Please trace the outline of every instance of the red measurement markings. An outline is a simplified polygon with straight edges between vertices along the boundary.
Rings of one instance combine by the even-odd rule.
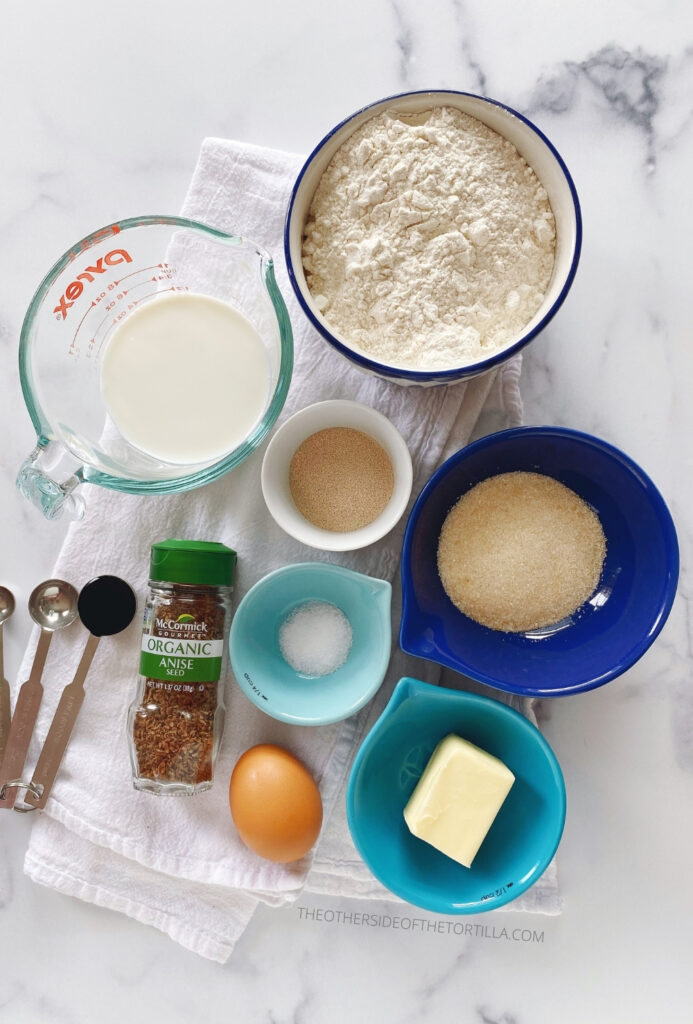
[[[107,321],[112,319],[112,313],[107,313],[105,317],[101,321],[96,329],[93,334],[91,341],[94,342],[99,332],[104,325]]]
[[[169,269],[169,264],[166,262],[162,262],[157,264],[136,270],[127,275],[125,275],[112,283],[116,286],[118,285],[124,280],[128,278],[151,270],[164,269]]]
[[[112,301],[105,307],[108,312],[112,311],[115,307],[117,303],[123,300],[128,294],[128,290],[123,289],[123,291],[118,293]]]
[[[146,286],[150,283],[154,282],[155,283],[159,280],[170,280],[170,277],[164,275],[155,276],[149,277],[142,281],[131,285],[129,291],[131,292],[141,287]]]
[[[69,354],[75,354],[76,351],[79,351],[76,346],[77,337],[83,325],[86,318],[92,310],[97,304],[104,297],[105,293],[102,293],[98,298],[92,301],[80,320],[72,340],[69,347]],[[89,343],[89,345],[93,346],[94,337]]]
[[[94,306],[97,304],[93,300],[90,305],[85,312],[82,317],[79,323],[75,332],[75,337],[76,337],[86,317]]]

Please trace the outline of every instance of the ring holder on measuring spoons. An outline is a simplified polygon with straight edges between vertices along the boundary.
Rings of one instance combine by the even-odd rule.
[[[108,574],[95,578],[84,586],[77,601],[81,621],[90,634],[73,680],[64,688],[46,737],[30,783],[21,783],[26,790],[23,806],[14,808],[23,812],[43,808],[47,802],[85,696],[84,683],[101,638],[122,632],[131,623],[136,611],[136,598],[130,586],[120,578]]]
[[[24,319],[19,346],[20,376],[24,398],[38,436],[36,446],[19,470],[16,486],[50,520],[65,514],[80,519],[86,506],[78,487],[90,482],[115,490],[141,494],[171,494],[211,482],[241,463],[263,440],[281,411],[289,386],[293,361],[292,333],[286,307],[276,285],[272,257],[250,241],[183,218],[149,216],[116,222],[80,241],[53,266],[37,290]],[[189,292],[226,303],[245,317],[258,333],[267,358],[269,385],[261,416],[247,437],[232,450],[205,462],[177,463],[166,461],[135,446],[120,433],[108,415],[101,388],[102,361],[114,331],[134,311],[173,292]],[[152,404],[161,400],[153,380]]]
[[[5,800],[10,790],[15,794],[15,801],[12,808],[19,813],[26,813],[32,811],[36,808],[23,802],[18,803],[16,799],[21,792],[31,792],[37,800],[40,799],[41,793],[39,789],[30,782],[26,782],[21,779],[16,779],[5,782],[0,788],[0,800]]]

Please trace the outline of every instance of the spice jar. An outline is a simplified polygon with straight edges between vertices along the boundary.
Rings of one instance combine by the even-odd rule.
[[[152,545],[149,590],[145,608],[137,694],[128,715],[128,737],[135,789],[157,794],[190,795],[212,788],[215,759],[223,729],[224,707],[221,679],[225,653],[226,624],[230,607],[231,587],[237,556],[233,550],[220,543],[172,539]]]

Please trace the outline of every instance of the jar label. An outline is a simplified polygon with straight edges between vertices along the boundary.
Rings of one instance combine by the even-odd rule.
[[[223,640],[192,639],[179,637],[169,638],[144,634],[142,641],[142,650],[140,662],[140,673],[148,679],[190,682],[214,682],[219,680],[221,673],[223,649]]]

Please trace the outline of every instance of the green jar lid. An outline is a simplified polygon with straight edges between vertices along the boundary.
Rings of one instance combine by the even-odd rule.
[[[151,545],[150,578],[154,581],[215,586],[230,586],[232,582],[237,558],[236,552],[222,543],[214,542],[171,539]]]

